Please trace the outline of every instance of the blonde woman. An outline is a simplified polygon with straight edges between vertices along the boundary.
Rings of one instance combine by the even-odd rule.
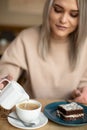
[[[43,14],[43,20],[42,25],[38,27],[34,27],[26,29],[20,33],[16,39],[12,42],[5,52],[0,62],[0,74],[1,80],[4,76],[11,79],[18,80],[18,79],[24,69],[26,72],[26,77],[27,79],[25,84],[25,88],[26,90],[32,98],[41,98],[60,99],[73,98],[73,100],[83,103],[87,103],[87,48],[87,7],[87,0],[46,0],[46,2]],[[3,89],[4,85],[5,84],[0,84],[0,88]],[[5,76],[7,75],[11,75],[10,76]]]

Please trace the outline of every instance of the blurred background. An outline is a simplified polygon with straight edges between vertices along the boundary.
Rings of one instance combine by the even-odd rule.
[[[0,0],[0,57],[1,57],[4,51],[15,37],[17,36],[20,31],[28,27],[30,27],[34,25],[40,25],[42,21],[42,14],[44,6],[44,4],[46,0]]]

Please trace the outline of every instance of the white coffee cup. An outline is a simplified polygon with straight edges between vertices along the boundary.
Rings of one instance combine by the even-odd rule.
[[[39,116],[41,111],[42,105],[39,101],[31,99],[28,100],[30,101],[26,101],[16,104],[16,111],[17,115],[19,118],[20,119],[25,122],[28,123],[33,122],[37,119],[38,119]]]
[[[25,100],[29,100],[29,96],[25,91],[21,85],[15,81],[11,80],[13,81],[9,81],[8,79],[4,79],[0,81],[1,84],[2,82],[7,81],[8,82],[6,86],[4,87],[0,93],[0,104],[4,109],[8,109],[8,110],[12,108],[14,106],[16,105],[14,104],[18,104],[17,103]]]

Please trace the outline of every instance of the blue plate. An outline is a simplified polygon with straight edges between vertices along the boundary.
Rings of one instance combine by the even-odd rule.
[[[84,112],[85,114],[84,118],[82,118],[72,121],[66,121],[56,115],[56,112],[58,105],[65,104],[69,104],[67,102],[63,101],[61,102],[54,102],[49,104],[45,106],[44,111],[44,113],[48,118],[49,119],[54,122],[65,126],[79,126],[86,125],[87,123],[87,106],[80,104],[78,105],[80,105],[84,108]]]

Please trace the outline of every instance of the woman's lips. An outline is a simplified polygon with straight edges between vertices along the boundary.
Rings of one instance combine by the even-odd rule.
[[[67,30],[68,27],[63,26],[59,25],[56,25],[56,27],[60,30],[64,30],[62,31]]]

